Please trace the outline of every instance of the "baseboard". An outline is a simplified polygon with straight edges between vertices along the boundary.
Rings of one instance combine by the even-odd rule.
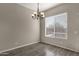
[[[37,43],[39,43],[39,41],[37,42],[35,42],[27,44],[20,46],[19,46],[12,48],[6,50],[0,51],[0,53],[2,53],[13,50],[19,48],[30,45]]]
[[[65,47],[59,46],[55,44],[53,44],[46,42],[40,42],[43,43],[55,46],[65,49],[76,52],[79,52],[79,51],[75,50]]]

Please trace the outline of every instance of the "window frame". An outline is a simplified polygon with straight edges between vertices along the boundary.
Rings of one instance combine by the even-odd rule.
[[[55,31],[55,24],[54,27],[54,36],[53,37],[49,36],[46,35],[46,22],[45,24],[45,37],[54,38],[63,39],[67,39],[68,38],[68,13],[66,12],[62,13],[54,15],[53,16],[54,17],[61,16],[62,15],[66,15],[66,19],[67,27],[66,31],[67,31],[66,33],[56,32]],[[56,37],[56,33],[61,34],[59,35],[64,34],[67,36],[65,37]],[[46,18],[49,18],[47,17],[46,16],[45,20],[46,21]],[[56,24],[56,20],[55,18],[55,22]],[[51,17],[52,17],[52,16],[48,16]]]

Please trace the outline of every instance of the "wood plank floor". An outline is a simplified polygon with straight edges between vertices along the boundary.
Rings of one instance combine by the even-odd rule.
[[[65,49],[55,46],[47,44],[41,43],[38,43],[31,45],[20,48],[10,51],[5,52],[0,54],[0,56],[79,56],[79,53],[75,52]]]

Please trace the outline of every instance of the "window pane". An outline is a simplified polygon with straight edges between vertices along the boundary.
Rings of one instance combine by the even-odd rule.
[[[67,33],[67,14],[65,13],[63,14],[57,15],[55,18],[55,32],[62,33]]]
[[[47,17],[45,20],[45,28],[46,36],[49,36],[54,37],[54,29],[55,21],[53,16],[51,17]]]
[[[66,40],[67,36],[67,13],[62,13],[64,14],[54,15],[56,16],[47,17],[45,20],[45,35],[46,37],[59,38],[65,38]]]

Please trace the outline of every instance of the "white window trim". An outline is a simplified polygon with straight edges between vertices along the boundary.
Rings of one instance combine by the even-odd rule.
[[[51,37],[51,36],[46,35],[46,25],[45,28],[45,37],[53,38],[64,39],[68,39],[68,30],[66,28],[67,32],[67,33],[55,32],[55,24],[54,27],[54,36]],[[68,15],[67,17],[68,13],[66,11],[65,13],[59,14],[58,14],[52,17],[60,16],[61,15],[66,14],[66,19],[67,27],[68,29],[68,18],[67,20]],[[57,37],[56,38],[55,33],[62,34],[66,34],[66,37],[65,38],[61,37]],[[51,16],[50,15],[50,17],[51,17]],[[56,21],[56,20],[55,19],[55,21]]]

